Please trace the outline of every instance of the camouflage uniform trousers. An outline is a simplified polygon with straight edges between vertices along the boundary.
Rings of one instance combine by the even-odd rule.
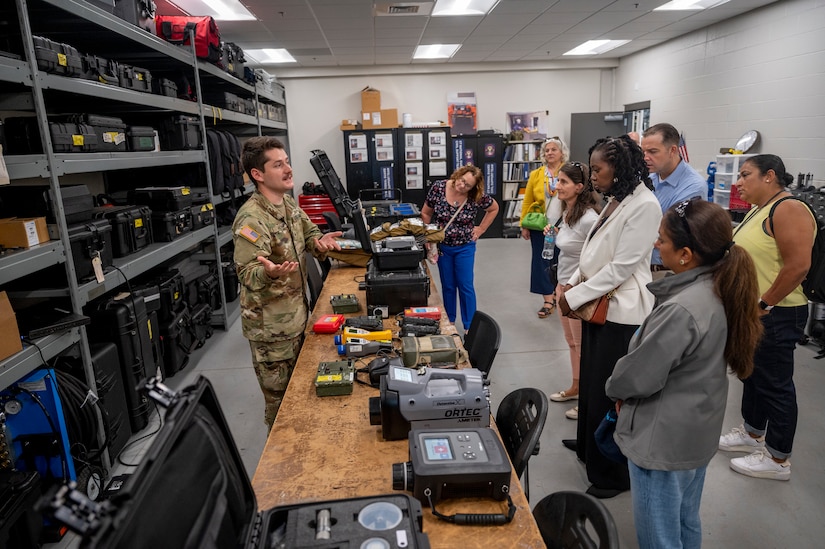
[[[289,340],[274,342],[250,341],[253,365],[257,378],[265,399],[265,420],[270,430],[275,420],[297,360],[303,341],[303,334]]]

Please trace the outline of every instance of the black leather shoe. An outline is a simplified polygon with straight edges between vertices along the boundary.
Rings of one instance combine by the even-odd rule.
[[[577,440],[575,439],[563,439],[562,442],[563,445],[570,450],[575,451],[577,451]]]
[[[599,499],[607,499],[612,498],[616,496],[625,491],[626,490],[615,489],[601,488],[591,485],[586,491],[586,493],[595,497]]]

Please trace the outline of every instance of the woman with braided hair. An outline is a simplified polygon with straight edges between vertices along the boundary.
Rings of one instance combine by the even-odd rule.
[[[610,460],[597,449],[594,436],[596,429],[613,403],[605,394],[605,384],[619,358],[626,354],[631,337],[652,309],[654,298],[645,286],[652,280],[649,265],[662,214],[661,207],[650,188],[651,184],[641,147],[627,136],[598,140],[590,150],[590,177],[595,190],[607,196],[609,201],[584,242],[578,268],[562,288],[558,299],[561,311],[565,316],[586,303],[611,293],[606,323],[602,325],[583,322],[579,391],[579,413],[576,439],[563,441],[585,463],[588,479],[593,485],[586,492],[600,498],[610,498],[630,488],[627,466]]]

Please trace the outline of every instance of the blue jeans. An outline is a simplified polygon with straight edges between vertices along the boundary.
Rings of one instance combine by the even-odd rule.
[[[628,460],[635,527],[640,549],[697,549],[701,547],[702,534],[699,511],[705,476],[707,466],[691,470],[666,471],[643,469]]]
[[[557,264],[560,251],[556,246],[553,260],[547,260],[542,258],[542,254],[544,243],[544,236],[542,231],[530,230],[531,252],[531,267],[530,292],[542,295],[552,295],[555,291],[557,280],[554,271],[551,270],[551,265]]]
[[[788,458],[791,453],[797,424],[798,410],[793,378],[795,345],[803,335],[809,308],[805,305],[794,307],[776,307],[761,319],[765,330],[754,356],[754,370],[752,375],[743,381],[743,393],[741,410],[746,429],[752,433],[765,436],[766,446],[772,456],[782,460]]]
[[[476,249],[476,242],[472,241],[464,245],[456,246],[449,246],[441,245],[442,254],[437,261],[442,289],[444,308],[449,320],[454,323],[456,319],[456,304],[457,294],[460,301],[462,323],[465,331],[468,330],[477,307],[474,286],[474,261]]]

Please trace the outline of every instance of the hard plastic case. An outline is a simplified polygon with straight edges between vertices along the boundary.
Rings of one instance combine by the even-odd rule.
[[[40,36],[32,36],[37,64],[40,71],[64,76],[75,77],[80,77],[83,73],[81,55],[76,48],[63,43],[56,42]]]
[[[178,87],[175,81],[167,78],[159,77],[152,80],[153,93],[160,95],[178,98]]]
[[[80,281],[94,277],[93,259],[99,256],[103,270],[113,264],[113,253],[111,235],[112,227],[107,219],[88,221],[68,226],[68,233],[77,280]]]
[[[175,187],[143,187],[128,191],[128,198],[131,203],[149,206],[154,211],[161,211],[170,212],[177,211],[191,207],[193,199],[191,193],[191,188],[183,186]]]
[[[93,322],[88,326],[89,339],[95,342],[115,342],[119,354],[121,371],[123,378],[130,423],[132,433],[137,433],[148,425],[151,406],[146,395],[138,390],[138,385],[150,377],[154,377],[156,369],[153,358],[146,307],[143,299],[132,294],[108,299],[96,303],[90,313]]]
[[[161,344],[163,359],[163,373],[165,378],[173,376],[188,365],[189,356],[199,345],[192,323],[192,318],[188,306],[184,302],[181,308],[170,317],[159,322]]]
[[[118,64],[116,61],[91,54],[84,54],[82,57],[82,72],[81,77],[85,79],[96,81],[103,84],[114,85],[118,85]]]
[[[136,91],[152,93],[152,75],[148,70],[130,65],[120,64],[118,67],[118,85],[124,88]]]
[[[200,123],[198,117],[186,115],[175,115],[162,121],[159,133],[160,141],[162,150],[194,150],[203,148],[203,138],[200,131]]]
[[[34,185],[32,186],[7,186],[0,191],[0,195],[3,199],[3,206],[0,211],[4,217],[32,217],[45,216],[48,223],[57,223],[53,208],[52,191],[50,187],[45,185]],[[94,205],[92,195],[86,185],[71,185],[60,187],[65,219],[70,224],[91,220],[93,216]]]
[[[127,148],[129,151],[136,152],[142,151],[143,152],[153,151],[155,148],[155,131],[152,127],[144,126],[129,126],[126,131],[127,143]]]
[[[124,152],[127,150],[126,135],[126,125],[121,118],[104,116],[92,114],[77,114],[69,116],[69,121],[77,124],[79,128],[84,126],[92,129],[97,138],[97,147],[95,152]]]
[[[108,219],[112,226],[112,244],[114,257],[124,257],[144,248],[153,242],[152,235],[151,210],[145,206],[111,206],[95,208],[94,213],[95,219]]]
[[[423,532],[422,505],[409,495],[401,493],[289,505],[259,512],[254,492],[211,383],[200,375],[193,385],[175,394],[161,384],[149,383],[149,395],[166,408],[164,424],[139,466],[120,491],[108,502],[94,504],[77,492],[64,488],[51,500],[55,514],[83,536],[82,548],[142,549],[148,547],[270,549],[325,549],[403,547],[410,549],[430,549],[429,537]],[[319,539],[318,532],[328,533],[327,539]],[[320,517],[328,516],[328,528]]]
[[[369,310],[377,306],[386,306],[390,315],[399,313],[408,307],[426,306],[430,288],[429,278],[423,266],[419,264],[418,269],[398,271],[381,271],[377,269],[373,259],[371,258],[365,278],[367,306]]]
[[[117,0],[113,11],[114,15],[128,22],[141,28],[154,35],[156,29],[155,18],[156,6],[154,0]]]
[[[159,242],[163,241],[170,242],[179,237],[192,231],[192,217],[190,207],[176,212],[152,211],[152,228],[155,241]]]
[[[88,126],[62,122],[49,122],[49,129],[54,153],[97,152],[98,140],[94,130]],[[10,117],[5,119],[4,123],[8,150],[6,154],[10,155],[31,154],[43,154],[43,148],[37,119],[33,117]]]
[[[210,202],[205,204],[197,204],[190,207],[193,220],[192,230],[196,230],[203,227],[213,225],[215,222],[215,212],[214,207]]]

